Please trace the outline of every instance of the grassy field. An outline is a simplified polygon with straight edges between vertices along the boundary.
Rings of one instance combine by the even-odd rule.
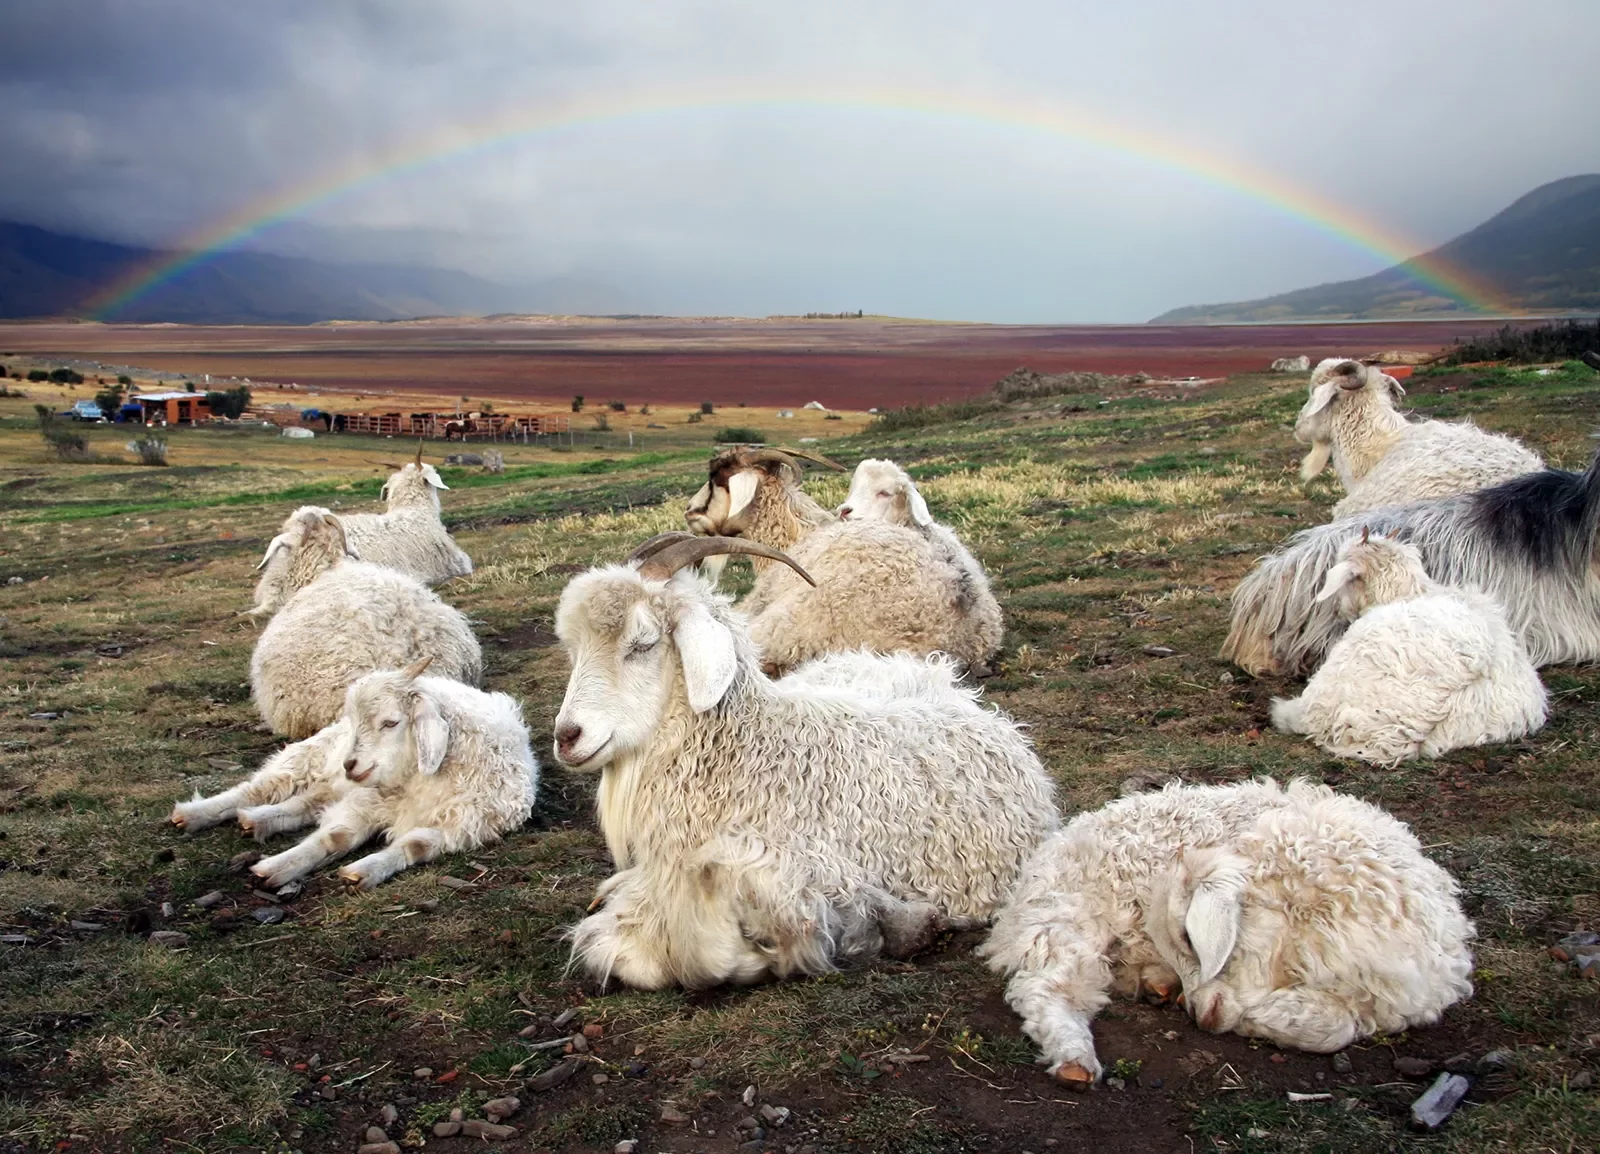
[[[251,709],[245,675],[255,632],[232,616],[249,603],[253,566],[282,516],[300,502],[369,508],[397,443],[333,437],[298,444],[250,431],[174,433],[170,469],[55,463],[31,427],[26,402],[0,401],[0,1077],[0,1149],[352,1151],[391,1105],[390,1139],[447,1153],[481,1147],[479,1139],[433,1136],[433,1123],[508,1092],[524,1100],[508,1150],[606,1150],[631,1137],[645,1150],[734,1150],[750,1139],[744,1093],[793,1113],[757,1150],[1580,1151],[1600,1146],[1600,987],[1557,968],[1544,951],[1561,933],[1600,924],[1600,670],[1547,669],[1554,717],[1535,738],[1391,770],[1335,761],[1266,727],[1267,702],[1289,683],[1251,680],[1217,660],[1230,590],[1258,553],[1325,514],[1337,494],[1327,478],[1303,489],[1288,428],[1304,396],[1303,377],[1253,376],[1198,390],[1059,396],[886,434],[867,429],[816,446],[842,462],[889,455],[912,469],[937,516],[957,526],[994,575],[1009,633],[988,697],[1028,725],[1069,813],[1166,777],[1225,782],[1264,772],[1318,778],[1394,810],[1460,880],[1480,931],[1476,996],[1435,1029],[1360,1044],[1345,1064],[1198,1032],[1178,1010],[1115,1004],[1097,1024],[1101,1056],[1125,1084],[1069,1096],[1043,1075],[966,934],[919,959],[816,980],[710,994],[601,993],[564,974],[563,929],[579,918],[610,863],[591,816],[593,781],[546,766],[535,820],[504,844],[408,872],[369,895],[344,893],[324,871],[291,899],[256,893],[231,860],[255,847],[230,827],[182,837],[163,820],[175,798],[228,785],[276,746]],[[443,592],[478,624],[490,686],[521,696],[542,758],[568,671],[549,626],[567,577],[681,521],[682,502],[700,483],[714,420],[643,436],[508,450],[505,474],[447,469],[446,518],[479,569]],[[1413,408],[1518,434],[1562,467],[1585,463],[1600,416],[1600,377],[1575,365],[1553,373],[1460,370],[1410,380]],[[1426,1079],[1396,1071],[1397,1057],[1472,1064],[1496,1050],[1462,1111],[1436,1136],[1409,1134],[1404,1113]],[[562,1062],[559,1050],[533,1050],[568,1008],[599,1036],[554,1089],[527,1082]],[[825,504],[843,497],[844,479],[824,474],[810,484]],[[115,460],[127,435],[101,429],[92,447]],[[189,934],[186,950],[147,942],[161,928]],[[1288,1105],[1286,1091],[1331,1093],[1331,1100]],[[899,1050],[930,1060],[886,1063]]]

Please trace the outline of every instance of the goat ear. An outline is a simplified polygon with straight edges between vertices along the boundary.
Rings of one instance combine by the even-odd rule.
[[[737,671],[737,652],[730,629],[714,618],[708,609],[696,601],[682,606],[673,634],[680,659],[690,705],[695,712],[704,712],[719,703],[730,687]]]
[[[760,480],[760,474],[755,469],[745,469],[734,473],[727,479],[727,487],[730,498],[730,504],[726,519],[731,520],[744,512],[754,499]]]
[[[448,491],[449,487],[442,479],[434,468],[430,465],[423,465],[423,474],[426,481],[430,486],[436,489]]]
[[[913,484],[907,488],[910,513],[913,523],[924,528],[933,525],[933,520],[925,500]]]
[[[290,544],[286,536],[281,534],[274,537],[269,544],[263,557],[256,567],[256,571],[265,568],[277,551],[289,549]]]
[[[1397,379],[1384,374],[1384,382],[1391,398],[1397,404],[1405,397],[1406,391]]]
[[[424,775],[432,775],[438,772],[448,749],[450,734],[448,724],[439,713],[431,698],[425,693],[420,692],[413,695],[412,706],[412,733],[417,755],[418,771]]]
[[[1319,603],[1334,597],[1346,586],[1361,578],[1362,574],[1360,566],[1352,561],[1342,561],[1333,566],[1328,572],[1322,588],[1314,600]]]
[[[1328,408],[1340,395],[1342,391],[1337,381],[1328,381],[1318,386],[1300,419],[1316,415]]]
[[[1184,927],[1200,967],[1199,983],[1212,981],[1224,969],[1236,946],[1239,934],[1244,891],[1247,883],[1246,863],[1228,854],[1217,859],[1196,879],[1184,920]]]

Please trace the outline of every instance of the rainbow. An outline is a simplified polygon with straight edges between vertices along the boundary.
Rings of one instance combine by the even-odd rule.
[[[1387,265],[1406,264],[1415,280],[1475,311],[1496,315],[1515,312],[1488,286],[1446,263],[1417,256],[1422,246],[1320,194],[1246,162],[1202,151],[1174,138],[1106,120],[1060,104],[947,92],[864,89],[830,90],[723,90],[688,92],[653,92],[514,110],[471,128],[455,127],[376,155],[356,158],[340,168],[273,191],[214,222],[156,260],[136,268],[95,294],[84,306],[91,317],[107,321],[151,291],[273,227],[403,175],[456,162],[537,137],[623,121],[700,112],[762,110],[778,113],[814,110],[907,114],[1002,128],[1065,139],[1133,157],[1185,177],[1253,200],[1338,241],[1380,258]]]

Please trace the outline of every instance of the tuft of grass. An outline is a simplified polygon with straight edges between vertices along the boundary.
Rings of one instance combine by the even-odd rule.
[[[713,434],[713,441],[720,444],[761,443],[765,442],[765,434],[760,430],[752,427],[742,426],[736,426],[718,429]]]

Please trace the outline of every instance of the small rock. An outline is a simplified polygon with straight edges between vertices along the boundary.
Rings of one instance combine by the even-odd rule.
[[[591,1080],[594,1085],[599,1086],[607,1084],[610,1080],[609,1076],[603,1073],[597,1073],[592,1075]]]
[[[1280,1052],[1275,1052],[1270,1055],[1269,1060],[1275,1064],[1284,1064],[1288,1062],[1288,1056]]]
[[[1331,1065],[1334,1072],[1341,1075],[1350,1074],[1353,1069],[1353,1064],[1349,1055],[1343,1051],[1333,1054],[1331,1061]]]
[[[449,1116],[449,1121],[460,1122],[464,1119],[464,1110],[460,1107],[451,1109]]]
[[[521,1109],[522,1103],[516,1096],[506,1096],[490,1100],[484,1104],[485,1115],[490,1117],[491,1122],[514,1116]]]
[[[209,757],[205,759],[208,766],[222,772],[236,772],[242,770],[242,763],[227,758],[215,757]]]
[[[378,1143],[388,1141],[388,1136],[384,1130],[380,1127],[374,1126],[369,1126],[364,1137],[367,1143]]]
[[[453,1082],[459,1077],[460,1071],[457,1069],[451,1069],[437,1076],[436,1082],[441,1084]]]
[[[526,1084],[529,1090],[536,1093],[546,1092],[562,1085],[573,1077],[582,1063],[576,1060],[567,1060],[529,1079]]]
[[[1264,1139],[1270,1137],[1270,1131],[1256,1127],[1252,1127],[1246,1130],[1246,1137],[1253,1139]]]
[[[202,909],[210,909],[225,900],[225,893],[220,890],[213,890],[195,899],[194,905]]]
[[[628,1063],[624,1070],[624,1076],[628,1078],[635,1079],[642,1078],[646,1076],[649,1070],[648,1064],[637,1060],[633,1060]]]
[[[1435,1064],[1432,1060],[1418,1057],[1402,1056],[1394,1059],[1393,1066],[1396,1072],[1406,1077],[1417,1078],[1424,1078],[1434,1072]]]
[[[1413,1103],[1410,1109],[1411,1125],[1420,1129],[1433,1130],[1442,1125],[1456,1108],[1471,1086],[1467,1078],[1446,1072],[1441,1074],[1429,1089]]]
[[[758,1119],[753,1116],[747,1116],[738,1120],[735,1124],[736,1129],[740,1131],[754,1131],[760,1128],[760,1123]]]
[[[689,1062],[690,1067],[697,1070],[705,1067],[706,1063],[704,1057],[692,1057]]]
[[[182,949],[187,947],[189,943],[189,937],[185,932],[162,930],[152,932],[149,936],[148,941],[154,944],[161,945],[173,949]]]
[[[358,1147],[357,1154],[401,1154],[400,1146],[392,1141],[384,1140],[384,1141],[364,1144]]]
[[[337,1091],[335,1087],[330,1084],[321,1086],[319,1093],[322,1098],[329,1101],[337,1100]]]
[[[52,721],[58,719],[59,714],[55,712],[37,712],[29,715],[30,720]]]
[[[266,906],[253,910],[251,915],[254,920],[263,925],[273,925],[283,922],[287,915],[285,910],[278,906]]]
[[[1600,946],[1600,933],[1586,932],[1578,932],[1565,936],[1549,949],[1550,955],[1557,960],[1564,962],[1571,961],[1580,952],[1590,952],[1584,948]]]
[[[788,1107],[776,1107],[769,1104],[763,1104],[758,1111],[759,1116],[769,1125],[776,1128],[780,1128],[788,1122],[791,1112]]]
[[[578,1018],[580,1011],[576,1008],[568,1008],[557,1015],[553,1021],[553,1027],[558,1030],[563,1028]]]
[[[1591,1071],[1586,1069],[1579,1071],[1568,1080],[1568,1088],[1575,1090],[1587,1090],[1592,1088],[1594,1084],[1594,1076]]]
[[[613,1154],[635,1154],[640,1144],[638,1140],[631,1139],[627,1139],[617,1142],[613,1148]]]
[[[1142,652],[1146,655],[1160,658],[1169,657],[1175,655],[1175,650],[1169,647],[1162,645],[1152,645],[1143,646]]]
[[[417,1081],[430,1079],[433,1075],[433,1070],[428,1067],[418,1067],[413,1072],[413,1076]]]
[[[163,919],[171,919],[175,917],[176,911],[174,905],[169,901],[165,901],[160,904],[159,910],[160,914]]]
[[[660,1112],[659,1119],[663,1124],[681,1125],[689,1122],[688,1116],[670,1104],[663,1106]]]
[[[384,1126],[391,1126],[397,1123],[399,1116],[397,1108],[391,1104],[385,1104],[380,1111],[380,1118]]]
[[[604,1037],[604,1027],[598,1023],[594,1023],[583,1026],[581,1032],[582,1036],[591,1041],[597,1041]]]
[[[300,895],[303,891],[303,883],[299,881],[292,881],[287,883],[276,891],[277,898],[291,899]]]
[[[1157,1077],[1149,1079],[1148,1086],[1152,1089],[1161,1089],[1164,1084],[1164,1079]],[[1049,1145],[1054,1144],[1053,1140],[1047,1140],[1045,1144]]]
[[[588,1052],[590,1048],[588,1040],[583,1033],[576,1033],[570,1037],[570,1042],[573,1052],[578,1053],[584,1053]]]
[[[69,924],[71,929],[78,932],[91,933],[95,933],[104,930],[104,924],[93,922],[76,920],[72,920]]]
[[[756,1101],[757,1093],[757,1087],[753,1084],[746,1087],[741,1096],[741,1099],[745,1106],[752,1107]]]
[[[1125,1089],[1126,1084],[1124,1079],[1116,1077],[1107,1077],[1104,1081],[1105,1086],[1109,1089],[1119,1091]]]
[[[503,1141],[514,1137],[519,1133],[516,1127],[477,1120],[468,1120],[461,1123],[461,1133],[465,1136],[482,1138],[493,1141]]]
[[[1225,671],[1219,675],[1218,684],[1225,685],[1233,684],[1235,679],[1231,672]]]
[[[1496,1049],[1484,1055],[1477,1063],[1478,1071],[1483,1074],[1491,1073],[1509,1068],[1515,1062],[1515,1054],[1509,1049]]]
[[[451,1137],[460,1133],[462,1127],[460,1121],[442,1121],[434,1124],[433,1132],[436,1137]]]
[[[7,578],[6,585],[19,585],[24,583],[24,578],[20,576],[11,576]]]
[[[460,893],[466,893],[475,892],[477,888],[475,884],[469,881],[448,875],[441,875],[436,879],[437,884]]]
[[[517,1036],[524,1039],[536,1036],[544,1030],[539,1023],[533,1023],[519,1030]]]
[[[425,899],[413,902],[413,908],[419,912],[424,913],[433,913],[437,911],[439,907],[439,902],[435,899]]]
[[[246,850],[234,855],[229,859],[228,867],[231,872],[242,872],[257,863],[261,858],[261,853],[251,850]]]

